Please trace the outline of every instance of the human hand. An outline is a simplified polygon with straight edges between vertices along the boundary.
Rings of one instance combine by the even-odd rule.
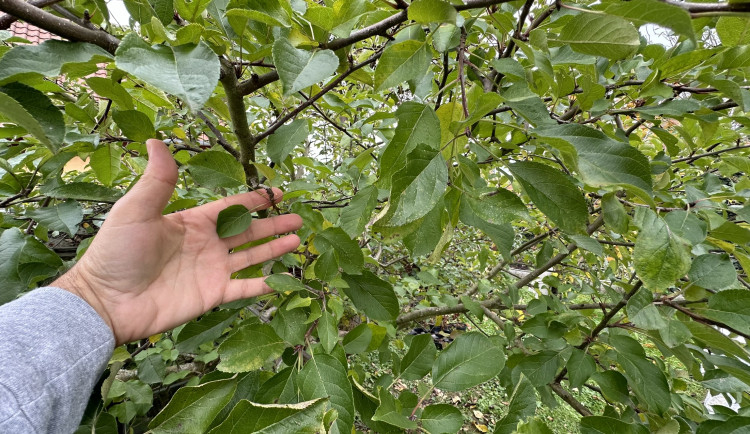
[[[266,192],[262,190],[232,196],[191,209],[167,215],[161,215],[174,189],[178,175],[176,164],[163,142],[151,138],[147,143],[149,162],[144,174],[134,187],[114,205],[105,222],[87,251],[72,269],[51,284],[69,291],[86,300],[112,329],[118,345],[168,330],[194,318],[220,304],[264,294],[271,291],[262,278],[246,279],[230,279],[231,273],[282,255],[295,249],[301,240],[295,235],[287,235],[247,249],[230,254],[230,250],[248,242],[296,230],[302,226],[302,219],[295,214],[277,216],[253,221],[249,229],[241,234],[221,240],[216,232],[217,213],[231,205],[241,204],[251,210],[264,209],[272,205]],[[274,189],[273,199],[275,203],[281,201],[282,191]]]

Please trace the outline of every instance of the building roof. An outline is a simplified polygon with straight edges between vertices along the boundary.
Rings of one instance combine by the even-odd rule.
[[[16,21],[11,24],[10,31],[14,36],[23,38],[34,44],[38,44],[51,39],[61,39],[60,37],[30,24],[20,21]]]

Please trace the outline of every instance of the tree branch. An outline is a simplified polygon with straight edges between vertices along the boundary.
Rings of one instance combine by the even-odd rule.
[[[243,97],[238,88],[238,81],[232,64],[224,58],[220,57],[222,71],[220,81],[224,89],[231,118],[233,130],[238,142],[239,148],[239,160],[243,167],[246,177],[246,183],[251,187],[256,187],[259,182],[257,168],[252,164],[255,160],[255,147],[259,140],[252,136],[247,119],[246,108]]]
[[[691,318],[696,321],[704,324],[716,326],[725,329],[742,337],[746,339],[750,339],[750,335],[734,328],[721,322],[710,319],[702,316],[693,312],[678,304],[676,304],[669,300],[663,300],[663,304],[679,311],[683,313]]]
[[[692,156],[680,158],[672,161],[673,164],[678,163],[685,162],[690,163],[698,159],[705,157],[718,155],[727,152],[744,149],[750,148],[750,145],[743,145],[741,146],[736,146],[720,150]]]
[[[359,139],[352,134],[344,127],[336,122],[332,119],[316,104],[312,103],[312,106],[315,111],[323,117],[329,124],[349,137],[359,146],[366,150],[368,149]],[[306,100],[310,99],[304,92],[300,91],[299,94]]]
[[[377,23],[354,32],[347,37],[334,39],[327,43],[320,44],[320,48],[329,49],[334,51],[354,44],[374,36],[383,34],[388,30],[408,20],[408,11],[405,9]],[[280,78],[275,70],[242,82],[239,86],[239,90],[242,95],[247,95],[260,89],[266,85],[276,81]],[[468,0],[463,4],[454,6],[457,11],[481,8],[512,1],[513,0]]]
[[[698,3],[667,0],[660,0],[664,3],[671,5],[680,7],[686,10],[692,14],[730,12],[750,12],[750,4],[741,2],[715,3]]]
[[[628,301],[642,286],[642,281],[638,280],[631,290],[626,293],[623,297],[610,311],[606,313],[602,319],[583,343],[577,346],[577,349],[584,350],[593,342],[600,332],[606,328],[610,320],[624,307],[625,307]],[[560,383],[568,372],[567,368],[563,368],[554,381],[554,383]]]
[[[319,99],[336,86],[352,73],[361,68],[372,63],[379,58],[383,51],[379,51],[365,61],[351,67],[345,72],[324,87],[316,94],[305,101],[292,111],[286,115],[278,119],[267,129],[256,137],[256,142],[258,142],[264,138],[272,134],[285,123],[296,116]]]
[[[558,383],[556,382],[550,384],[550,386],[554,392],[574,409],[582,416],[592,416],[593,414],[589,409],[574,397]]]
[[[102,30],[93,30],[56,16],[22,0],[0,0],[0,10],[6,13],[71,41],[91,43],[100,47],[112,54],[114,54],[120,42],[119,39]]]
[[[399,316],[396,321],[398,327],[402,327],[410,322],[433,316],[455,313],[462,313],[468,311],[466,307],[462,302],[454,306],[442,307],[430,307],[406,313]],[[543,265],[517,281],[512,285],[519,290],[530,283],[546,271],[558,264],[578,247],[575,243],[571,243],[567,248],[567,252],[558,254]],[[505,307],[500,298],[498,297],[481,302],[482,306],[495,309]],[[588,226],[587,233],[590,235],[603,225],[603,216],[600,215],[597,219]]]
[[[17,21],[19,18],[9,14],[5,14],[0,17],[0,30],[5,30],[9,29],[13,22]],[[28,2],[30,4],[36,7],[41,8],[51,5],[62,0],[33,0]]]
[[[227,142],[222,133],[218,129],[202,111],[199,111],[197,115],[200,119],[204,121],[209,128],[216,137],[219,144],[229,153],[234,157],[239,160],[241,157],[239,152],[232,145]]]

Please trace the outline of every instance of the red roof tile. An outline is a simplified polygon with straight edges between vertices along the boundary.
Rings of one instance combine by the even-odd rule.
[[[38,44],[47,40],[54,39],[63,39],[58,36],[27,23],[19,21],[17,21],[11,24],[10,31],[14,36],[20,37],[28,40],[33,44]]]

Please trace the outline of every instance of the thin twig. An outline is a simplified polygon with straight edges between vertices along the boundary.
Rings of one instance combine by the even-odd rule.
[[[199,111],[197,115],[200,119],[204,121],[209,128],[216,137],[219,144],[229,153],[234,157],[239,160],[240,156],[239,151],[227,142],[222,133],[218,129],[202,111]]]
[[[321,91],[305,101],[286,115],[278,119],[268,128],[262,133],[255,138],[258,142],[264,138],[274,133],[274,132],[288,121],[294,118],[300,113],[335,87],[351,74],[357,70],[372,63],[379,58],[383,51],[378,51],[368,59],[356,65],[352,66],[345,72],[332,81],[327,85],[321,89]]]

